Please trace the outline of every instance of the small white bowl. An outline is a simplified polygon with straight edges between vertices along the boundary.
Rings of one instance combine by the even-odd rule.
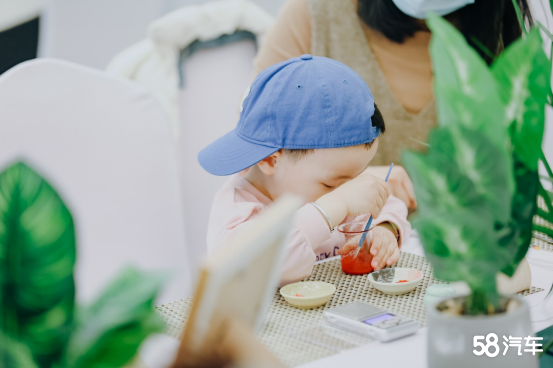
[[[373,272],[368,275],[369,282],[378,290],[386,294],[393,295],[398,295],[407,293],[415,289],[420,284],[423,275],[421,271],[411,268],[388,268]],[[399,283],[400,280],[406,280],[408,281]]]
[[[336,287],[330,283],[311,281],[304,282],[299,282],[287,285],[280,289],[280,293],[288,303],[298,308],[307,309],[318,307],[328,302],[336,291]]]

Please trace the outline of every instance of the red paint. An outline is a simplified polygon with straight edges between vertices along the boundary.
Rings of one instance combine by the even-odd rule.
[[[409,281],[407,280],[399,280],[399,281],[395,283],[404,283]]]
[[[373,271],[371,263],[373,259],[373,255],[367,252],[365,247],[359,250],[357,257],[354,257],[358,247],[355,245],[353,246],[346,246],[343,250],[341,261],[342,269],[345,273],[353,275],[358,275],[367,274]]]

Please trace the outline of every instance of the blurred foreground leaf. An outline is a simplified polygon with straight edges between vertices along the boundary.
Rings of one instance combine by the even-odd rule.
[[[5,368],[35,368],[37,367],[34,361],[33,361],[31,352],[28,347],[18,342],[11,339],[0,332],[0,367]]]
[[[12,356],[19,360],[24,354],[20,344],[26,345],[40,367],[50,367],[61,358],[68,338],[73,320],[74,298],[75,293],[73,275],[75,260],[75,238],[73,220],[68,210],[54,189],[29,167],[22,163],[17,163],[0,173],[0,329],[13,347]]]
[[[547,99],[550,94],[550,65],[541,47],[541,38],[537,29],[532,30],[526,38],[517,40],[496,60],[490,69],[459,32],[445,20],[432,14],[427,23],[432,31],[431,54],[435,78],[434,92],[437,100],[439,126],[430,134],[430,146],[426,154],[408,152],[404,153],[404,164],[412,179],[417,197],[419,212],[415,221],[427,256],[432,262],[437,277],[447,281],[465,280],[471,288],[471,294],[467,300],[465,311],[469,314],[487,314],[499,307],[499,295],[496,288],[495,275],[501,271],[511,276],[527,252],[532,238],[533,217],[537,212],[537,197],[540,184],[537,169],[542,153],[541,148]]]
[[[503,52],[492,66],[493,73],[500,86],[500,95],[505,105],[506,119],[514,146],[514,150],[523,163],[532,171],[537,171],[539,159],[541,155],[541,144],[528,144],[532,142],[541,142],[543,138],[545,115],[545,108],[550,90],[550,80],[551,76],[550,63],[542,49],[542,41],[538,29],[534,28],[524,40],[518,40]]]
[[[403,160],[411,175],[419,204],[419,214],[416,222],[427,256],[434,266],[436,277],[446,281],[464,280],[474,289],[486,290],[493,294],[495,289],[495,274],[500,271],[509,260],[510,254],[504,249],[499,248],[495,230],[497,226],[509,220],[510,206],[509,201],[497,201],[502,198],[511,198],[504,184],[506,176],[510,173],[500,151],[489,142],[485,136],[459,127],[453,134],[449,129],[439,128],[431,132],[430,141],[431,147],[426,154],[410,152],[404,152]]]
[[[465,38],[447,21],[434,15],[427,19],[433,35],[430,50],[433,64],[434,76],[434,94],[436,95],[439,126],[453,128],[462,127],[466,129],[479,131],[487,136],[495,146],[506,152],[509,145],[508,133],[504,128],[504,110],[503,105],[497,93],[497,83],[490,70],[474,49],[467,44]]]
[[[537,197],[540,184],[538,173],[528,169],[515,155],[515,168],[516,190],[512,200],[512,214],[511,219],[505,229],[504,235],[499,237],[499,245],[506,250],[512,255],[507,264],[502,268],[502,272],[508,276],[512,276],[516,270],[516,268],[525,256],[531,243],[532,238],[533,220],[534,215],[537,211]],[[497,234],[502,234],[500,229]]]
[[[126,268],[92,305],[79,311],[78,316],[78,323],[69,345],[66,364],[72,368],[112,368],[121,367],[129,363],[135,355],[142,341],[150,334],[162,331],[164,325],[153,309],[153,303],[158,291],[167,279],[167,275],[158,273],[142,273],[132,268]]]

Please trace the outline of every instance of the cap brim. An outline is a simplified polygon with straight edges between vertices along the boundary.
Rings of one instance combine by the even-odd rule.
[[[238,136],[235,129],[217,140],[198,153],[198,160],[201,166],[208,172],[214,175],[223,176],[230,175],[241,171],[251,166],[267,157],[281,148],[271,147],[255,144],[245,140]]]

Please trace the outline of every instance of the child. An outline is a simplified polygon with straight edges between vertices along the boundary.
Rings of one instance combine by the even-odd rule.
[[[205,170],[215,175],[233,175],[215,196],[209,221],[207,242],[209,251],[213,251],[238,232],[255,224],[256,217],[283,193],[288,192],[304,197],[306,204],[297,213],[286,253],[281,285],[301,280],[310,275],[315,261],[338,255],[345,236],[333,229],[341,223],[352,221],[367,221],[371,213],[374,219],[372,231],[365,244],[373,255],[373,267],[377,270],[398,261],[401,241],[409,237],[410,225],[406,218],[408,209],[401,200],[390,196],[390,189],[383,179],[364,173],[378,148],[378,137],[386,128],[367,85],[354,71],[339,62],[322,57],[304,55],[267,68],[255,79],[242,104],[241,113],[237,128],[211,144],[199,153],[198,160]],[[249,168],[245,175],[236,174]]]

